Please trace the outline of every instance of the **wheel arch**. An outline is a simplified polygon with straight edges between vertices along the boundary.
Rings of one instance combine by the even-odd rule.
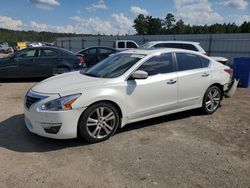
[[[214,83],[207,88],[207,89],[213,86],[216,86],[220,89],[221,93],[221,101],[223,98],[224,94],[223,85],[217,82],[215,83]]]
[[[110,103],[111,104],[117,109],[119,117],[122,118],[123,118],[123,113],[120,106],[115,102],[111,100],[101,100],[97,101],[89,105],[88,107],[99,103],[104,103],[102,102],[106,103]]]
[[[108,103],[112,105],[117,109],[118,113],[118,114],[121,120],[123,117],[123,113],[120,106],[115,102],[111,100],[100,100],[95,102],[94,102],[89,105],[88,104],[88,109],[91,105],[92,106],[96,104],[101,103],[105,102],[103,103]],[[85,110],[84,110],[81,115],[79,119],[78,118],[77,129],[77,138],[79,135],[79,123],[81,118],[85,112]],[[119,126],[120,127],[121,125],[121,121]]]

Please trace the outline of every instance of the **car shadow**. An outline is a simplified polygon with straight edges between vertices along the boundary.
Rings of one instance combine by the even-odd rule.
[[[19,152],[44,152],[58,150],[69,147],[73,147],[85,145],[87,144],[78,139],[60,140],[50,139],[38,136],[29,132],[25,125],[24,120],[24,116],[25,115],[21,114],[20,115],[16,115],[9,118],[1,122],[0,123],[0,147]]]
[[[58,150],[70,147],[74,147],[90,145],[90,144],[79,139],[72,139],[58,140],[41,137],[36,135],[29,132],[25,125],[24,120],[24,115],[20,114],[11,117],[1,122],[0,123],[0,147],[10,150],[18,152],[45,152]],[[160,117],[151,119],[126,125],[124,128],[118,130],[116,134],[121,134],[126,132],[135,130],[140,128],[147,127],[158,124],[173,121],[178,119],[182,119],[187,118],[191,116],[202,115],[198,110],[189,110],[191,111],[182,112],[165,116]]]

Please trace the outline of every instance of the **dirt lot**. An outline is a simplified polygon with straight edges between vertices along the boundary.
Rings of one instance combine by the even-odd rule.
[[[0,83],[0,183],[0,187],[179,187],[239,187],[250,188],[250,89],[238,89],[234,98],[224,100],[221,108],[214,115],[203,116],[196,110],[166,116],[134,124],[127,126],[106,142],[90,145],[80,140],[53,140],[39,137],[28,132],[24,124],[22,108],[22,98],[33,83]]]

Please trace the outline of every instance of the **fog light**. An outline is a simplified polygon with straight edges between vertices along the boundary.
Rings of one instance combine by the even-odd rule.
[[[45,132],[51,134],[57,134],[59,131],[62,125],[62,123],[41,123]]]

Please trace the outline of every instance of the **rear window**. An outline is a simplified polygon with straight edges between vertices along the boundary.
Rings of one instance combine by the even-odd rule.
[[[41,49],[40,52],[39,56],[42,57],[47,57],[56,56],[57,54],[57,52],[53,50],[47,49]]]
[[[210,60],[206,58],[200,56],[200,57],[203,67],[208,67],[210,64]]]
[[[178,70],[181,71],[190,70],[195,69],[202,68],[202,63],[200,57],[196,55],[187,53],[176,53],[177,62],[178,66]]]
[[[190,44],[183,44],[183,49],[194,51],[198,51],[196,47],[194,45]]]
[[[183,49],[182,44],[172,43],[159,43],[161,44],[157,44],[153,47],[158,48],[174,48]]]
[[[136,44],[132,42],[127,42],[127,48],[137,48]]]

